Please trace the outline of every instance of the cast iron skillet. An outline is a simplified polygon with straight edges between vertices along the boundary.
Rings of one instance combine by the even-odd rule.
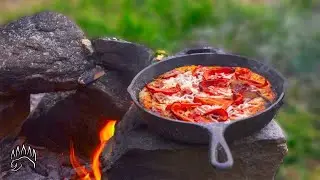
[[[273,118],[283,103],[284,93],[284,86],[285,80],[281,74],[272,68],[265,65],[258,61],[248,59],[240,56],[227,54],[216,54],[209,49],[207,50],[201,50],[193,49],[176,56],[171,57],[151,65],[139,72],[134,78],[128,88],[128,91],[135,104],[139,107],[144,120],[152,130],[166,138],[168,138],[188,143],[209,144],[210,147],[209,156],[211,164],[216,168],[221,169],[231,168],[233,165],[233,158],[227,143],[232,141],[249,135],[260,130],[268,124]],[[180,121],[162,117],[145,109],[139,102],[138,95],[142,88],[156,77],[177,67],[183,66],[185,65],[202,65],[235,66],[246,67],[262,75],[268,79],[277,95],[275,102],[263,111],[251,117],[232,121],[228,124],[222,123],[213,123],[203,124]],[[221,145],[225,153],[219,154],[223,152],[219,150],[219,144]],[[221,163],[221,157],[224,157],[224,161]]]

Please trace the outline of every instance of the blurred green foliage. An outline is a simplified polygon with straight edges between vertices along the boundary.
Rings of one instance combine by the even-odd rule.
[[[68,1],[62,0],[52,0],[52,3],[44,3],[34,8],[32,12],[48,9],[64,13],[76,21],[79,26],[92,38],[104,36],[113,36],[144,44],[154,49],[165,49],[173,53],[185,47],[201,43],[211,44],[212,46],[221,47],[236,53],[256,58],[274,66],[288,78],[289,86],[286,100],[287,104],[278,115],[277,119],[287,133],[289,153],[279,171],[277,179],[320,179],[320,85],[319,80],[320,74],[319,70],[320,44],[320,5],[319,0],[287,0],[273,1],[269,4],[263,3],[244,3],[239,0],[148,0],[119,0],[115,1],[99,0],[72,0]],[[23,12],[5,13],[0,12],[0,19],[10,20],[27,13]]]

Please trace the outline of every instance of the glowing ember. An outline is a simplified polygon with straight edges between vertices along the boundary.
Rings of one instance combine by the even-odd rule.
[[[70,161],[73,167],[76,171],[77,176],[81,178],[83,180],[91,180],[91,178],[92,174],[95,180],[101,180],[101,175],[100,162],[99,158],[102,151],[105,145],[114,134],[115,127],[116,121],[114,120],[109,120],[105,126],[100,130],[100,143],[96,150],[94,152],[92,160],[92,173],[83,166],[82,167],[75,155],[74,146],[73,148],[73,144],[71,141],[70,148]]]

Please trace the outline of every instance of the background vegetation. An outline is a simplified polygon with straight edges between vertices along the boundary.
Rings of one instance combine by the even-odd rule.
[[[209,44],[216,47],[222,47],[229,51],[259,59],[274,66],[288,78],[289,86],[285,106],[278,115],[277,119],[287,133],[289,153],[277,176],[277,180],[314,179],[320,179],[320,80],[320,64],[318,59],[320,55],[320,0],[202,0],[94,0],[39,0],[20,1],[2,0],[0,4],[0,24],[24,15],[47,9],[64,13],[76,21],[89,37],[108,36],[113,36],[144,44],[154,49],[165,49],[172,53],[178,51],[187,46],[198,44]]]

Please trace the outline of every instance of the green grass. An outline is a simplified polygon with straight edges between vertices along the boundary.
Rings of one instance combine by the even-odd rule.
[[[320,144],[319,121],[320,117],[311,114],[299,109],[295,106],[289,105],[282,110],[279,114],[277,119],[284,129],[285,129],[288,143],[287,143],[289,151],[284,161],[284,165],[280,171],[278,179],[286,179],[286,168],[290,168],[294,167],[300,177],[299,179],[310,179],[313,174],[317,172],[319,176],[320,160]],[[312,161],[316,166],[311,166]]]
[[[0,21],[15,19],[20,15],[47,9],[60,12],[65,14],[76,21],[79,26],[86,32],[88,37],[115,36],[131,41],[142,43],[154,49],[165,49],[172,53],[201,40],[218,47],[222,47],[234,52],[244,55],[258,58],[273,65],[290,79],[290,87],[286,98],[289,104],[282,109],[277,118],[283,128],[287,133],[289,153],[279,171],[277,179],[317,179],[320,175],[319,171],[320,165],[320,108],[320,91],[318,79],[320,75],[317,71],[320,48],[320,29],[319,13],[315,10],[315,5],[319,5],[319,1],[303,0],[297,1],[283,0],[271,6],[260,4],[243,4],[235,0],[119,0],[115,1],[107,0],[78,0],[74,1],[54,0],[50,3],[44,4],[19,12],[10,12],[0,11]]]

